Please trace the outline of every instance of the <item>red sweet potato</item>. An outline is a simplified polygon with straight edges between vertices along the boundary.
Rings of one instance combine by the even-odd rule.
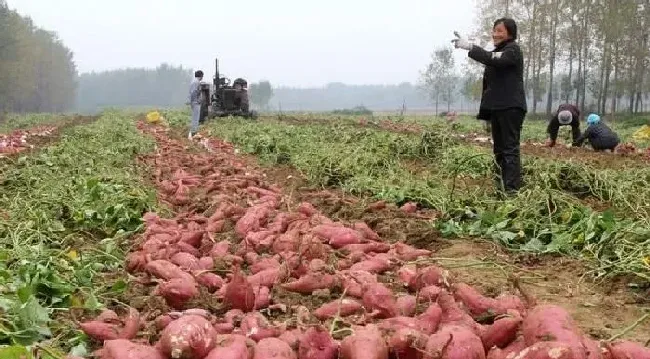
[[[389,351],[380,331],[375,325],[370,324],[364,327],[354,327],[354,334],[348,336],[341,342],[339,359],[388,359]]]
[[[348,316],[360,312],[363,308],[362,304],[356,300],[347,298],[338,299],[325,304],[313,311],[313,315],[318,319],[323,320],[334,317],[338,314],[339,316],[343,317]]]
[[[341,250],[348,253],[353,252],[358,252],[369,253],[373,252],[378,253],[384,253],[390,251],[390,245],[383,242],[370,241],[366,243],[349,244],[342,247]]]
[[[426,345],[424,359],[485,359],[485,351],[480,338],[469,329],[461,326],[449,325],[451,326],[444,326],[437,332],[429,337]]]
[[[266,338],[259,341],[255,347],[254,352],[253,359],[297,359],[296,355],[289,345],[285,342],[277,338]]]
[[[173,255],[170,259],[171,262],[175,264],[180,268],[184,270],[195,270],[200,269],[199,263],[199,259],[193,255],[185,252],[180,252]]]
[[[222,337],[218,336],[216,340],[217,343],[215,348],[211,350],[205,359],[248,359],[249,355],[249,351],[245,337],[240,335],[226,335]]]
[[[393,250],[396,257],[403,261],[411,261],[416,259],[422,256],[429,256],[431,253],[431,251],[424,249],[418,249],[414,247],[401,242],[397,242],[393,244],[392,252]]]
[[[159,285],[158,289],[158,293],[166,300],[167,304],[176,309],[182,309],[188,301],[199,294],[196,281],[188,281],[178,278],[174,278]]]
[[[259,312],[250,312],[245,315],[242,320],[240,326],[243,335],[257,342],[264,338],[280,336],[281,332],[278,328],[272,327],[268,320]]]
[[[164,314],[166,315],[161,315],[157,317],[156,316],[155,323],[156,327],[158,330],[162,330],[174,320],[170,315]]]
[[[224,297],[224,303],[234,309],[239,309],[245,312],[248,312],[254,309],[255,303],[255,298],[253,288],[251,285],[241,273],[239,268],[234,267],[232,280],[225,286]]]
[[[179,359],[204,358],[216,345],[215,339],[217,334],[209,321],[202,316],[192,315],[185,315],[173,321],[161,332],[159,343],[162,353],[172,358]]]
[[[135,338],[140,328],[140,314],[137,309],[133,308],[129,308],[129,313],[124,322],[124,328],[120,331],[119,336],[120,339],[131,339]]]
[[[283,268],[278,266],[279,267],[270,268],[263,270],[252,275],[248,276],[247,280],[253,287],[260,286],[272,287],[276,283],[283,280],[287,278],[286,272]]]
[[[280,267],[280,263],[276,257],[267,257],[265,258],[259,258],[255,260],[249,268],[251,274],[255,274],[267,269],[278,268]]]
[[[333,225],[318,225],[311,230],[313,234],[328,241],[333,248],[338,249],[346,245],[362,243],[363,241],[363,237],[360,232],[351,228]]]
[[[514,309],[523,313],[525,311],[525,307],[522,301],[518,297],[507,295],[509,296],[503,296],[499,299],[486,297],[484,296],[474,288],[464,283],[456,283],[453,285],[454,291],[454,295],[458,300],[462,302],[472,315],[477,316],[488,314],[499,315],[506,314],[509,309]]]
[[[474,321],[474,319],[467,313],[462,310],[454,300],[453,296],[446,291],[442,291],[438,297],[438,303],[442,311],[441,324],[446,325],[451,325],[462,326],[470,329],[474,334],[480,335],[481,331],[480,325]]]
[[[625,340],[611,342],[604,345],[609,351],[612,359],[650,359],[650,348],[641,345],[637,343]]]
[[[184,242],[179,242],[174,245],[178,252],[191,254],[193,256],[197,258],[201,256],[201,252],[196,248],[188,243]],[[171,259],[171,254],[170,257]]]
[[[413,202],[407,202],[400,207],[400,211],[401,210],[406,213],[415,213],[417,210],[417,203]]]
[[[338,277],[341,283],[341,285],[345,290],[348,295],[359,298],[363,298],[363,286],[378,282],[376,275],[365,271],[358,271],[346,270],[338,273]]]
[[[235,232],[240,238],[244,238],[248,232],[254,231],[258,231],[265,222],[270,213],[270,209],[268,205],[265,204],[261,204],[248,208],[245,213],[236,223],[235,228]]]
[[[214,260],[211,256],[206,256],[199,258],[198,266],[199,264],[199,269],[204,270],[213,270],[214,268]]]
[[[335,288],[339,284],[336,276],[324,273],[309,273],[302,276],[297,280],[287,283],[281,285],[282,288],[289,291],[304,294],[311,294],[314,290],[323,289],[330,289]]]
[[[524,349],[516,354],[511,354],[508,356],[513,356],[513,359],[573,359],[577,358],[573,355],[569,344],[564,342],[550,341],[540,341]]]
[[[419,269],[416,276],[409,283],[409,288],[414,291],[432,285],[438,285],[436,286],[444,285],[445,279],[444,271],[440,268],[436,266],[432,265],[424,268]]]
[[[364,222],[356,222],[353,224],[353,228],[361,233],[366,239],[374,241],[379,241],[380,239],[379,235],[374,231]]]
[[[296,328],[296,329],[286,331],[281,334],[278,338],[287,343],[293,349],[297,351],[299,346],[300,339],[302,335],[303,334],[301,329]]]
[[[392,265],[391,261],[385,256],[378,254],[378,255],[362,261],[356,263],[351,266],[349,270],[356,271],[366,271],[372,273],[380,274],[391,269]]]
[[[158,278],[166,280],[170,280],[176,278],[190,281],[194,281],[192,275],[184,271],[176,265],[166,260],[154,260],[146,263],[145,269],[148,273]]]
[[[431,334],[437,331],[442,319],[442,308],[436,303],[432,303],[425,311],[425,312],[417,316],[419,330],[426,334]]]
[[[481,336],[481,337],[485,350],[488,351],[493,347],[504,348],[517,338],[517,332],[522,322],[522,318],[518,317],[505,317],[495,321],[492,325],[488,326]]]
[[[181,235],[180,241],[187,243],[193,246],[194,247],[198,248],[200,245],[203,235],[204,232],[200,230],[193,230],[185,232]]]
[[[120,323],[120,319],[116,313],[112,310],[108,309],[104,309],[100,314],[95,320],[107,323],[114,323],[118,324]]]
[[[364,287],[363,304],[367,312],[371,312],[377,318],[387,318],[395,316],[398,314],[398,310],[395,297],[392,291],[380,283],[374,283]]]
[[[101,321],[93,320],[79,323],[80,328],[86,335],[95,340],[101,342],[108,340],[118,339],[121,328],[117,324],[107,323]]]
[[[140,272],[144,270],[147,263],[147,259],[145,253],[142,251],[133,252],[128,254],[126,258],[126,270],[130,273]]]
[[[422,302],[422,301],[427,302],[435,302],[437,299],[438,295],[442,292],[442,288],[434,285],[430,285],[421,289],[418,293],[418,300]]]
[[[522,327],[523,335],[526,344],[530,346],[539,341],[555,341],[567,344],[570,349],[573,359],[586,359],[586,351],[583,345],[581,332],[567,311],[558,306],[552,305],[538,305],[529,312],[524,319]]]
[[[513,359],[514,356],[526,348],[526,344],[521,336],[514,341],[509,345],[503,349],[496,347],[492,347],[489,351],[487,355],[487,359]]]
[[[412,295],[405,295],[397,297],[396,301],[396,305],[399,316],[400,315],[409,317],[414,315],[416,311],[416,297]]]
[[[398,328],[393,334],[388,337],[387,342],[393,357],[401,359],[420,359],[422,356],[422,352],[429,336],[415,329],[409,328]]]
[[[337,359],[338,348],[337,344],[330,335],[329,332],[320,327],[311,327],[299,338],[298,359]]]
[[[211,292],[215,291],[222,287],[224,282],[222,278],[215,274],[210,272],[200,271],[195,271],[194,273],[197,283],[205,287]]]
[[[101,359],[167,359],[167,357],[160,351],[152,346],[137,344],[125,339],[117,339],[115,340],[109,340],[105,341],[102,351]]]

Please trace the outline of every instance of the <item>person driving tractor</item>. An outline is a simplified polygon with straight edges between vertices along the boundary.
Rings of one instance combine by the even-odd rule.
[[[576,146],[578,138],[580,137],[580,119],[579,121],[580,111],[576,106],[568,103],[558,105],[558,108],[554,115],[549,122],[547,129],[547,133],[549,134],[549,138],[546,143],[548,147],[555,147],[560,126],[571,126],[572,132],[572,139],[573,141],[572,146]]]

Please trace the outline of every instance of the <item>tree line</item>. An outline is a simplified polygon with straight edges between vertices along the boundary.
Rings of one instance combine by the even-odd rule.
[[[551,114],[558,102],[572,102],[586,111],[597,111],[601,113],[637,113],[649,110],[650,82],[649,66],[650,62],[650,0],[477,0],[478,25],[474,37],[483,44],[489,41],[493,21],[504,16],[512,17],[518,22],[519,39],[525,58],[525,86],[529,100],[529,112]],[[434,51],[430,68],[423,72],[421,83],[433,97],[445,99],[446,88],[442,85],[446,79],[456,77],[445,52],[454,51],[449,48],[441,48]],[[469,60],[463,70],[464,81],[459,84],[462,93],[471,98],[480,93],[481,66]]]
[[[38,27],[27,17],[23,17],[14,10],[10,10],[5,0],[0,0],[0,113],[7,112],[60,112],[70,109],[74,104],[77,73],[72,51],[66,47],[56,34]]]

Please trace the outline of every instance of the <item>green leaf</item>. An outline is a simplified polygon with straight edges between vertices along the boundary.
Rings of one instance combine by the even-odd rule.
[[[15,346],[4,347],[0,347],[0,358],[5,359],[32,359],[33,357],[29,351],[24,346],[20,346],[14,345]]]

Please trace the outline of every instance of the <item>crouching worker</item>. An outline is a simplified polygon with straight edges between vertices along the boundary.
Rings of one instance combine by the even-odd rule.
[[[588,126],[584,133],[577,139],[577,146],[581,146],[586,139],[595,151],[614,150],[619,143],[619,136],[600,120],[600,116],[596,114],[590,114],[587,119]]]
[[[553,117],[548,124],[547,131],[549,138],[547,141],[547,147],[555,147],[560,126],[571,126],[572,132],[572,146],[576,146],[578,138],[580,137],[580,112],[576,106],[571,104],[561,104]]]

